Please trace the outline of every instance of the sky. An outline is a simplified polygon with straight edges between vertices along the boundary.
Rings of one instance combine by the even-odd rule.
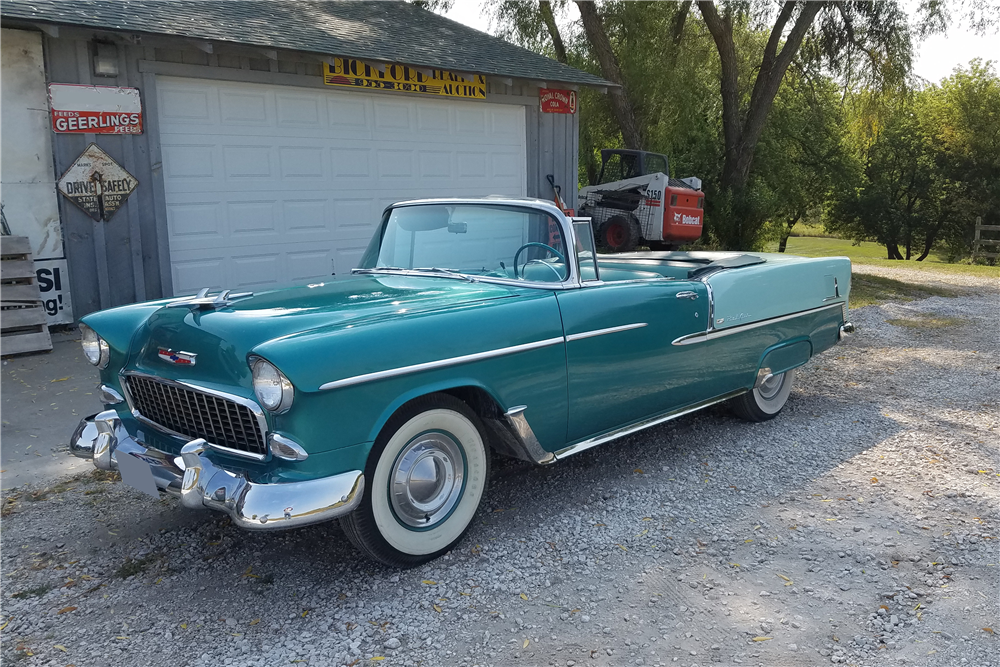
[[[913,69],[915,74],[931,82],[937,82],[951,74],[955,67],[967,65],[974,57],[994,61],[994,68],[1000,71],[1000,35],[978,36],[961,27],[952,27],[947,33],[930,37],[917,45]],[[451,19],[484,32],[490,32],[489,18],[482,14],[482,2],[475,0],[457,0],[445,16]],[[571,5],[571,11],[577,16],[575,7]]]

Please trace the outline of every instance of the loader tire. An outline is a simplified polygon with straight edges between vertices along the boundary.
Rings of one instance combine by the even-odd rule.
[[[599,247],[612,252],[632,252],[641,240],[641,233],[637,221],[629,216],[617,215],[606,221],[600,226],[596,235]]]

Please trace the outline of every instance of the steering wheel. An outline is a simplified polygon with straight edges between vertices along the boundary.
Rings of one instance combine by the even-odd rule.
[[[523,279],[518,274],[518,258],[522,251],[530,247],[540,247],[549,251],[561,260],[564,264],[568,264],[564,256],[555,249],[550,246],[540,242],[530,242],[522,245],[516,252],[514,256],[513,267],[515,279]],[[560,280],[564,279],[552,266],[547,264],[557,275]]]

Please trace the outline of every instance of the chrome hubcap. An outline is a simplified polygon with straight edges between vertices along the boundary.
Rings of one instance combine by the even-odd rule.
[[[785,375],[786,374],[782,373],[777,375],[773,375],[767,379],[758,386],[757,390],[761,398],[768,400],[774,397],[780,390],[782,386]]]
[[[426,528],[444,520],[457,503],[461,495],[464,476],[464,466],[460,446],[449,436],[442,433],[428,433],[418,437],[406,446],[397,458],[390,479],[390,496],[393,509],[398,519],[408,526]]]

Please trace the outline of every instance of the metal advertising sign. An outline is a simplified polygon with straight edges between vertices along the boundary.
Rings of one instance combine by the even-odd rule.
[[[417,68],[396,64],[386,64],[382,67],[357,60],[348,58],[334,57],[332,63],[324,63],[324,81],[326,85],[416,93],[466,99],[486,100],[486,85],[485,76],[480,74],[462,74],[441,69]]]
[[[540,110],[545,113],[552,113],[575,114],[577,106],[577,99],[576,92],[571,90],[554,89],[540,88],[539,92]]]
[[[91,143],[66,171],[57,183],[58,190],[75,204],[96,220],[109,220],[138,185],[138,181],[109,155],[95,144]]]
[[[141,134],[143,130],[141,102],[139,90],[135,88],[65,84],[49,84],[49,95],[52,112],[52,130],[58,133],[135,134]]]

